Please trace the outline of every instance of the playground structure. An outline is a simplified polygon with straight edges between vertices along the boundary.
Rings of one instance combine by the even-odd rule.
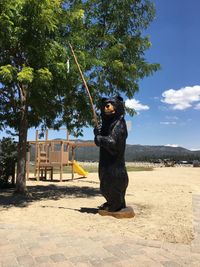
[[[66,139],[53,140],[48,140],[48,130],[46,130],[45,135],[45,140],[39,140],[39,132],[37,129],[36,134],[36,141],[28,141],[28,147],[34,147],[34,157],[35,161],[34,168],[34,176],[39,182],[40,178],[47,179],[48,172],[51,180],[53,180],[53,174],[55,169],[58,169],[60,174],[60,181],[64,180],[63,179],[63,168],[66,166],[71,166],[72,181],[74,178],[74,172],[83,177],[86,177],[88,173],[75,161],[75,152],[76,148],[81,147],[95,146],[94,142],[84,142],[70,141],[68,132]],[[29,179],[30,173],[30,148],[27,154],[27,179]]]

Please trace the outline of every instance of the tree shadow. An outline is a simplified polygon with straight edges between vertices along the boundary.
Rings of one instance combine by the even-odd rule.
[[[76,177],[72,179],[73,178],[62,178],[62,182],[70,182],[78,180],[83,180],[88,178],[84,176],[78,176],[80,177]],[[43,177],[40,177],[40,181],[45,182],[52,183],[50,182],[55,183],[60,183],[60,179],[53,178],[51,181],[51,179],[47,179]],[[27,180],[33,181],[37,181],[37,178],[35,177],[29,177],[29,179]]]
[[[38,185],[34,186],[27,186],[27,187],[29,194],[26,196],[21,195],[17,194],[14,193],[14,189],[2,190],[0,193],[0,208],[11,208],[12,206],[21,207],[26,207],[31,203],[35,201],[48,200],[58,200],[62,198],[91,198],[100,195],[100,193],[99,189],[85,186],[68,186],[44,185]]]

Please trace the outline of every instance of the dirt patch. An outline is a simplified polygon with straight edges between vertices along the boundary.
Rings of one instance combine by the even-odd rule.
[[[99,191],[98,174],[89,174],[88,178],[65,182],[47,182],[27,181],[27,185],[32,196],[28,198],[23,198],[19,196],[13,196],[11,190],[0,192],[0,205],[1,213],[0,222],[20,223],[23,228],[23,225],[45,229],[51,228],[75,232],[79,231],[87,235],[89,231],[100,235],[115,231],[124,236],[137,236],[147,239],[189,244],[193,238],[192,211],[192,193],[200,192],[199,168],[157,168],[150,172],[129,172],[129,184],[126,196],[127,205],[133,207],[136,215],[133,219],[117,219],[112,217],[100,216],[97,212],[97,207],[101,205],[104,200]]]

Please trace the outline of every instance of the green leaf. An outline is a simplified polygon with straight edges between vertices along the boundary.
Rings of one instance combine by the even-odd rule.
[[[33,68],[29,67],[23,67],[21,71],[17,74],[17,80],[22,83],[24,84],[28,84],[32,82],[34,77],[33,70]]]
[[[83,9],[77,9],[79,10],[74,10],[76,11],[72,12],[72,17],[74,20],[77,19],[83,19],[84,15],[84,13],[85,13]]]
[[[119,71],[123,69],[123,63],[119,60],[114,60],[111,64],[114,70]]]
[[[48,68],[42,68],[37,71],[38,77],[41,82],[41,83],[48,84],[53,78],[52,74],[49,70]]]
[[[10,82],[14,79],[14,75],[16,71],[15,67],[11,66],[13,65],[7,64],[9,65],[1,66],[0,69],[0,80],[2,83],[6,83]]]

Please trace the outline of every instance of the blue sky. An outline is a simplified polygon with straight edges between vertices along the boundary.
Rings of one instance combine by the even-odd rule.
[[[200,125],[199,121],[200,109],[200,26],[200,18],[199,14],[200,6],[200,1],[196,0],[189,1],[185,0],[170,0],[164,1],[156,0],[156,18],[147,31],[151,38],[152,46],[146,55],[147,60],[151,62],[157,62],[161,64],[161,70],[156,73],[152,76],[141,81],[139,93],[135,95],[135,98],[142,106],[138,108],[139,114],[133,118],[127,116],[127,120],[131,120],[132,129],[129,133],[128,143],[135,144],[158,145],[176,145],[185,147],[191,149],[200,149]]]
[[[154,145],[163,145],[182,146],[192,150],[200,149],[200,125],[199,121],[200,109],[198,105],[200,102],[200,15],[199,17],[200,4],[200,0],[194,0],[190,1],[186,0],[155,0],[156,10],[156,18],[147,31],[152,43],[151,49],[147,51],[146,55],[147,61],[154,63],[156,62],[161,64],[161,70],[155,73],[153,76],[146,78],[140,82],[140,91],[135,95],[135,99],[132,102],[132,106],[137,109],[138,115],[133,117],[126,116],[126,120],[131,124],[127,143],[131,144]],[[89,136],[91,131],[87,130],[85,136]]]
[[[192,150],[200,149],[200,125],[199,121],[200,109],[200,15],[199,17],[200,4],[200,0],[194,0],[190,1],[186,0],[154,0],[156,7],[156,17],[154,21],[147,30],[146,34],[149,35],[152,43],[151,49],[147,51],[146,58],[148,62],[157,63],[161,63],[161,70],[155,73],[153,76],[146,78],[140,82],[140,90],[131,101],[125,103],[137,109],[138,115],[133,117],[125,116],[129,126],[129,134],[127,144],[158,145],[164,145],[181,146]],[[50,139],[56,137],[63,138],[67,137],[65,131],[56,132],[50,131],[49,136]],[[84,135],[83,139],[93,139],[93,129],[84,129]],[[32,141],[35,137],[35,130],[30,130],[28,139]]]

